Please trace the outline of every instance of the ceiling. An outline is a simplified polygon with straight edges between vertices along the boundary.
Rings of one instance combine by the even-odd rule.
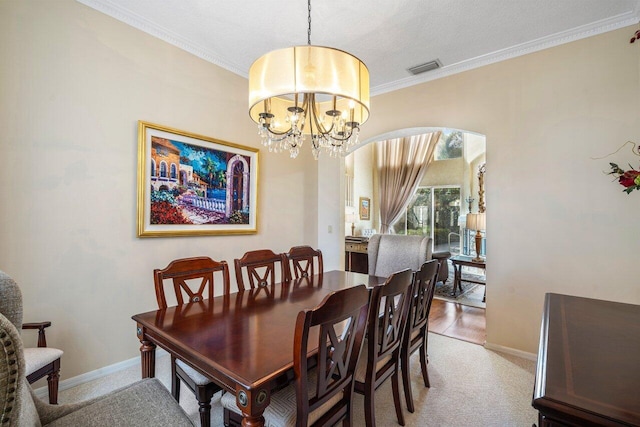
[[[510,58],[638,23],[640,16],[640,0],[332,0],[314,0],[311,5],[312,15],[311,43],[345,50],[363,60],[370,70],[372,95],[380,94]],[[307,2],[302,0],[76,0],[239,75],[246,77],[252,62],[269,51],[290,46],[307,44]],[[442,68],[414,76],[406,69],[437,59]]]

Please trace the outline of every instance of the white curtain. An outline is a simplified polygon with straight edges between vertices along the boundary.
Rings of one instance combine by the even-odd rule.
[[[401,218],[407,206],[420,183],[429,164],[432,160],[435,147],[442,133],[438,132],[394,139],[378,142],[376,148],[376,158],[379,190],[381,225],[381,233],[388,233],[392,225]]]

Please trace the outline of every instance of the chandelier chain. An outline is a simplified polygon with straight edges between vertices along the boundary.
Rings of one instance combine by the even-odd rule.
[[[311,45],[311,0],[308,0],[308,45]]]

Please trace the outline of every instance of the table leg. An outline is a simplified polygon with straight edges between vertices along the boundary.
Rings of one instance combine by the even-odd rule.
[[[242,427],[263,427],[265,422],[263,415],[265,408],[270,404],[270,390],[267,388],[261,388],[257,390],[249,390],[238,386],[236,393],[236,404],[243,414]]]
[[[454,270],[454,278],[453,291],[451,295],[451,296],[455,297],[456,295],[456,291],[459,287],[460,291],[462,291],[461,284],[461,270],[462,266],[457,264],[453,264]]]
[[[141,360],[142,378],[149,378],[155,376],[155,354],[156,346],[154,343],[147,339],[144,333],[144,328],[138,324],[137,329],[137,335],[141,343],[142,344],[140,348],[141,356]]]

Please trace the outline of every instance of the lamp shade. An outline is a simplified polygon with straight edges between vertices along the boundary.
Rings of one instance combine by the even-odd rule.
[[[367,121],[369,114],[369,72],[364,63],[354,56],[338,49],[310,45],[291,47],[270,52],[262,56],[251,65],[249,72],[249,96],[250,116],[258,124],[260,120],[260,113],[267,112],[282,120],[270,124],[274,131],[283,131],[291,125],[282,121],[287,115],[288,108],[299,107],[304,94],[315,94],[315,107],[318,118],[329,110],[337,110],[349,115],[345,119],[362,124]],[[312,128],[308,123],[304,128],[304,133],[309,133]],[[308,114],[306,120],[310,119]]]
[[[348,223],[353,223],[356,221],[356,217],[355,213],[346,213],[345,218],[345,222]]]
[[[486,230],[486,220],[485,213],[481,213],[473,214],[469,213],[466,217],[466,228],[473,230]]]

